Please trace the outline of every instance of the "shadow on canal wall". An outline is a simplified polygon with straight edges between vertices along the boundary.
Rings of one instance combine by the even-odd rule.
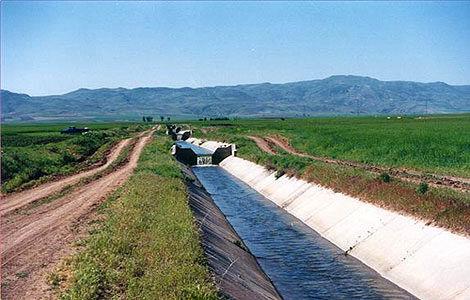
[[[411,217],[389,211],[305,181],[285,176],[276,178],[276,174],[257,164],[232,156],[221,162],[220,166],[290,213],[347,253],[357,258],[386,278],[420,298],[429,299],[470,299],[470,239],[424,223]]]
[[[222,294],[231,299],[244,299],[248,300],[257,299],[282,299],[273,284],[263,271],[252,254],[247,249],[244,243],[234,230],[218,207],[216,205],[210,195],[204,188],[188,167],[182,165],[183,172],[188,179],[187,183],[189,198],[189,204],[194,215],[200,232],[202,244],[206,255],[209,268],[214,278],[216,284]]]

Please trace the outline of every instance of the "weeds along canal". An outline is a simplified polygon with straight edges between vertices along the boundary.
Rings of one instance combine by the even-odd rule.
[[[224,214],[255,257],[265,272],[269,276],[284,299],[349,299],[353,298],[370,299],[408,299],[413,298],[410,294],[383,278],[377,273],[356,259],[348,255],[297,219],[286,212],[257,192],[218,166],[205,166],[192,168],[194,172]]]

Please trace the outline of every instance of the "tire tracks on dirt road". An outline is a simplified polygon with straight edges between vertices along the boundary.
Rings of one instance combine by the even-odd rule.
[[[104,201],[107,197],[127,180],[134,171],[143,148],[151,140],[154,130],[140,136],[131,153],[128,162],[119,169],[83,186],[56,200],[34,208],[28,211],[28,214],[8,214],[2,217],[1,224],[2,247],[1,251],[2,259],[2,299],[34,299],[50,297],[45,277],[62,257],[71,252],[71,244],[86,231],[88,221],[92,216],[97,206]]]
[[[82,179],[92,176],[104,170],[112,164],[117,158],[123,149],[129,144],[131,139],[130,138],[121,141],[113,148],[107,158],[106,163],[98,167],[87,170],[61,179],[43,184],[34,188],[19,192],[3,197],[0,206],[0,217],[10,212],[18,209],[28,204],[51,195],[61,190],[67,186],[78,183]]]

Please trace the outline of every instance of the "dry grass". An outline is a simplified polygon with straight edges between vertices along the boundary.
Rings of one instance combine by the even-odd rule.
[[[322,185],[327,187],[331,187],[340,192],[353,196],[382,207],[414,216],[432,224],[466,234],[470,234],[470,200],[468,195],[462,194],[452,191],[444,191],[431,188],[428,192],[421,194],[416,191],[416,185],[402,182],[392,178],[390,182],[385,182],[378,177],[367,176],[367,174],[360,174],[354,175],[344,171],[337,171],[327,168],[309,167],[302,176],[305,179]]]

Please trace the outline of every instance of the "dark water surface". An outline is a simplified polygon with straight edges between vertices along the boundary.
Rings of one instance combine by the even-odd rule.
[[[388,281],[353,257],[344,255],[342,251],[303,223],[278,207],[273,203],[241,181],[219,167],[194,167],[193,171],[250,250],[257,259],[263,269],[271,279],[282,296],[286,299],[406,299],[413,298],[410,294]]]

